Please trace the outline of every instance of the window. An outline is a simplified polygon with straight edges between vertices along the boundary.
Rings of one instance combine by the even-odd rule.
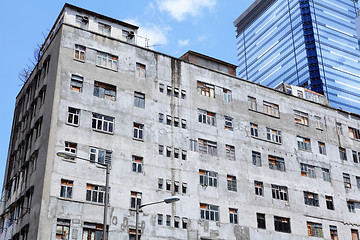
[[[157,217],[158,221],[158,225],[163,225],[163,214],[158,214]]]
[[[264,101],[263,104],[263,109],[265,114],[270,115],[275,117],[279,117],[279,107],[278,105],[273,103],[267,102]]]
[[[355,229],[351,229],[351,232],[352,240],[359,240],[359,235],[358,230]]]
[[[197,151],[197,140],[190,139],[190,150],[193,151]]]
[[[95,162],[103,164],[111,164],[112,152],[107,150],[90,147],[90,160],[91,162]]]
[[[198,139],[199,145],[199,152],[204,154],[208,154],[214,156],[218,155],[217,154],[217,143],[202,139]]]
[[[301,163],[300,165],[301,167],[301,175],[307,177],[312,178],[316,178],[315,169],[315,167],[310,165]]]
[[[255,179],[254,184],[255,190],[255,194],[259,196],[264,196],[264,189],[263,182],[259,181],[256,181]]]
[[[333,197],[331,196],[325,196],[327,209],[330,210],[334,210],[334,208]]]
[[[57,219],[56,234],[56,239],[67,240],[69,240],[70,232],[70,220],[61,219]],[[24,238],[22,239],[26,239],[28,238]]]
[[[209,171],[203,170],[199,170],[200,181],[200,185],[205,186],[210,186],[217,187],[217,179],[218,173],[216,172]]]
[[[248,97],[248,109],[250,110],[257,111],[257,107],[256,98],[250,97]]]
[[[342,160],[347,161],[346,149],[341,147],[339,147],[339,152],[341,161]]]
[[[89,184],[87,184],[86,199],[86,201],[89,201],[99,203],[103,203],[104,201],[105,190],[105,186],[101,186]]]
[[[86,29],[88,28],[88,24],[89,20],[88,17],[84,16],[76,15],[76,25],[81,28]]]
[[[118,69],[118,58],[119,57],[115,56],[105,53],[101,52],[97,52],[97,58],[96,65],[99,66],[106,68],[108,68],[117,71]]]
[[[145,94],[143,94],[138,92],[134,92],[134,106],[137,107],[141,108],[145,108]]]
[[[186,194],[187,192],[187,183],[183,182],[182,185],[182,194]]]
[[[174,158],[179,158],[179,149],[178,148],[174,148]]]
[[[174,226],[175,228],[179,228],[180,220],[181,219],[177,216],[175,216],[174,219]]]
[[[103,225],[99,224],[96,224],[84,222],[83,235],[82,239],[85,240],[100,240],[102,239],[103,229]],[[108,229],[107,230],[108,232]],[[134,232],[135,234],[135,231]]]
[[[167,86],[167,96],[171,96],[172,92],[172,87],[171,86]]]
[[[252,162],[254,166],[262,167],[261,166],[261,154],[258,152],[252,151]]]
[[[250,128],[251,136],[256,137],[258,137],[258,125],[253,123],[250,123]]]
[[[164,179],[160,178],[158,180],[158,189],[163,189],[163,180]]]
[[[360,140],[360,131],[359,129],[351,128],[353,127],[348,127],[349,132],[349,136],[350,138]]]
[[[294,110],[294,113],[295,123],[303,125],[308,126],[308,114],[300,111]]]
[[[166,148],[166,155],[167,157],[171,157],[172,148],[168,146]]]
[[[281,186],[272,184],[271,187],[272,185],[272,198],[281,200],[286,201],[288,201],[288,188],[285,186]]]
[[[182,227],[183,229],[187,229],[188,219],[186,218],[182,218]]]
[[[61,179],[61,186],[60,193],[60,197],[65,198],[70,198],[68,199],[72,198],[73,181],[65,180],[66,179]]]
[[[144,125],[142,124],[134,123],[133,126],[134,124],[134,128],[133,135],[134,139],[141,140],[143,140],[143,131]]]
[[[304,201],[306,205],[314,206],[318,207],[319,205],[318,194],[313,193],[309,192],[305,192],[304,190]]]
[[[324,124],[322,118],[318,116],[315,116],[316,128],[322,130],[324,128]]]
[[[164,147],[163,145],[159,145],[159,155],[163,155]]]
[[[182,119],[181,122],[181,127],[184,129],[186,129],[187,123],[186,119]]]
[[[96,113],[93,113],[92,122],[92,129],[95,130],[96,130],[109,133],[113,133],[114,129],[114,118]]]
[[[85,57],[86,47],[79,45],[75,45],[74,56],[75,59],[77,60],[84,61],[85,59]]]
[[[64,149],[65,151],[70,153],[74,155],[76,155],[77,145],[77,143],[74,143],[65,141],[65,149]]]
[[[171,215],[166,215],[166,226],[171,226]]]
[[[343,133],[342,124],[337,122],[336,124],[337,132],[338,134],[342,135]]]
[[[198,112],[198,120],[201,124],[202,123],[210,125],[215,126],[215,124],[216,114],[211,112],[207,112],[209,111],[199,109]]]
[[[286,218],[277,216],[274,216],[274,221],[275,231],[287,233],[291,233],[290,220],[290,218]]]
[[[360,163],[360,150],[359,152],[353,151],[352,150],[353,159],[354,163]]]
[[[346,173],[343,173],[343,177],[344,185],[345,188],[349,188],[349,189],[351,188],[351,184],[350,175]]]
[[[223,98],[225,102],[231,102],[232,98],[232,94],[231,90],[225,89],[223,89]]]
[[[178,99],[179,95],[179,89],[178,88],[174,88],[174,97],[177,97]]]
[[[101,34],[109,36],[111,35],[111,26],[103,23],[101,23],[99,21],[98,25],[98,29]]]
[[[94,84],[94,93],[93,95],[98,97],[108,99],[114,101],[116,100],[116,87],[112,85],[95,81]]]
[[[166,189],[167,191],[171,191],[171,180],[166,180]]]
[[[297,136],[297,142],[299,150],[302,150],[311,151],[311,146],[310,139],[301,137],[299,136]]]
[[[164,119],[164,114],[162,113],[160,113],[158,114],[159,118],[159,122],[162,123],[163,123]]]
[[[83,84],[83,77],[82,77],[78,75],[72,74],[71,79],[71,89],[77,92],[82,92]]]
[[[178,181],[174,181],[174,192],[177,193],[179,192],[179,187],[180,185]]]
[[[329,169],[323,168],[322,169],[322,173],[324,182],[325,181],[330,182],[330,173]]]
[[[134,42],[135,33],[132,31],[130,31],[122,30],[122,39],[127,42],[131,43],[135,43]]]
[[[330,234],[331,240],[338,240],[338,236],[337,227],[335,226],[330,225],[329,227],[330,229]]]
[[[218,206],[201,203],[200,204],[200,215],[201,219],[215,221],[219,221],[219,208]]]
[[[131,202],[130,206],[132,209],[136,209],[136,205],[140,206],[141,205],[142,193],[138,192],[131,191],[131,199],[130,204]]]
[[[360,177],[356,176],[357,187],[360,189]]]
[[[174,127],[179,127],[179,118],[178,117],[174,117]]]
[[[319,149],[319,153],[325,155],[326,155],[326,148],[325,143],[321,142],[318,142]]]
[[[166,123],[167,125],[171,125],[172,123],[172,117],[169,115],[167,115],[166,119]]]
[[[136,156],[133,155],[132,158],[132,170],[133,172],[142,173],[142,169],[143,159],[142,157]]]
[[[162,94],[164,91],[164,84],[161,84],[160,82],[159,86],[159,90]]]
[[[224,126],[226,130],[234,131],[233,130],[233,118],[226,116],[225,117],[225,122]]]
[[[320,237],[321,238],[323,237],[322,224],[310,222],[307,222],[308,236]]]
[[[136,63],[136,76],[140,78],[145,78],[146,76],[146,65],[140,63]]]
[[[77,126],[79,125],[79,119],[80,109],[72,108],[73,107],[68,107],[68,114],[67,123],[72,125]]]
[[[214,85],[213,85],[198,81],[197,84],[197,92],[202,95],[205,96],[213,98],[215,98],[215,89]]]
[[[230,223],[234,224],[238,224],[238,210],[239,209],[229,208],[229,217]]]
[[[266,128],[267,134],[267,140],[273,142],[278,143],[282,143],[281,133],[282,132],[274,129]]]
[[[256,213],[257,219],[257,227],[261,229],[266,229],[265,214],[260,213]]]
[[[355,203],[351,201],[347,201],[347,204],[349,212],[355,213]]]
[[[226,158],[229,160],[233,160],[234,162],[235,158],[235,147],[230,145],[226,145]]]
[[[285,164],[284,159],[279,157],[274,156],[270,156],[269,154],[268,158],[269,162],[269,168],[274,170],[285,171]]]
[[[186,150],[182,150],[181,155],[182,160],[186,160],[187,158],[187,151]]]
[[[186,90],[181,90],[181,99],[185,99],[186,97]]]
[[[229,191],[235,191],[236,193],[237,189],[237,183],[236,178],[235,176],[227,175],[227,187]]]

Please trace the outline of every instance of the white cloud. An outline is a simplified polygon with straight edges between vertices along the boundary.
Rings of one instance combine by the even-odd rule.
[[[149,46],[149,48],[154,49],[155,46],[163,45],[167,44],[167,33],[172,29],[169,27],[165,27],[165,28],[157,26],[153,24],[147,23],[146,25],[142,25],[137,19],[126,19],[122,21],[135,25],[139,27],[137,35],[137,45],[144,47]]]
[[[178,40],[178,45],[181,47],[189,45],[190,41],[191,40],[187,39],[185,40]]]
[[[165,11],[169,12],[172,17],[179,21],[182,21],[188,16],[186,15],[195,16],[199,15],[203,8],[205,8],[212,9],[216,4],[216,0],[157,0],[157,2],[161,11]]]

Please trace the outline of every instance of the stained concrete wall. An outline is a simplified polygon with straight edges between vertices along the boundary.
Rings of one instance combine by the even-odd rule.
[[[71,21],[61,27],[61,40],[55,77],[53,84],[55,92],[47,97],[53,98],[52,106],[44,115],[51,115],[49,138],[42,140],[47,147],[43,152],[46,156],[46,173],[41,204],[41,213],[34,217],[39,219],[38,235],[29,235],[29,239],[55,239],[57,219],[67,219],[71,221],[70,239],[82,239],[84,223],[88,222],[102,224],[103,205],[86,201],[86,184],[105,185],[105,169],[99,165],[78,159],[71,161],[56,156],[56,152],[64,150],[65,141],[77,143],[77,156],[89,160],[89,147],[95,147],[113,151],[110,181],[109,239],[128,239],[129,229],[135,229],[135,212],[130,207],[130,191],[142,192],[142,203],[157,201],[172,196],[180,196],[180,202],[167,205],[163,204],[146,207],[140,215],[140,223],[143,239],[308,239],[306,221],[322,223],[324,238],[330,239],[329,225],[337,226],[339,237],[344,240],[350,237],[350,229],[359,229],[358,213],[360,209],[356,203],[356,213],[348,212],[346,202],[349,198],[360,202],[360,190],[356,187],[355,176],[360,176],[360,166],[352,161],[351,150],[360,151],[359,140],[349,139],[348,126],[360,129],[359,116],[314,103],[225,74],[92,32],[73,27]],[[113,134],[94,131],[91,126],[92,112],[115,117]],[[217,143],[217,157],[190,150],[190,139],[207,139]],[[94,80],[116,86],[116,101],[93,96]],[[97,51],[106,52],[118,57],[118,72],[96,66]],[[158,189],[158,178],[188,183],[187,194]],[[204,203],[219,206],[220,222],[200,220],[200,203]],[[199,169],[218,172],[218,187],[204,186],[199,185]],[[187,151],[187,161],[159,154],[159,145],[169,146]],[[167,125],[158,121],[158,113],[188,120],[186,129]],[[274,215],[291,219],[291,234],[276,232],[274,228]],[[288,187],[289,201],[273,199],[271,193],[271,183]],[[61,179],[73,180],[74,185],[72,199],[59,198]],[[212,126],[198,122],[198,108],[216,113],[216,125]],[[268,154],[284,158],[286,171],[282,172],[269,169]],[[80,123],[77,127],[66,124],[68,107],[80,108]],[[203,96],[196,89],[198,80],[215,86],[215,98]],[[266,127],[282,131],[282,144],[277,144],[266,140]],[[305,206],[303,190],[319,194],[319,207]],[[263,101],[279,104],[280,118],[264,114]],[[70,89],[71,74],[80,74],[84,79],[82,93]],[[294,120],[294,109],[309,113],[309,126],[297,125]],[[300,162],[316,166],[316,178],[301,177]],[[74,44],[86,45],[86,57],[84,62],[74,60]],[[143,173],[132,173],[132,155],[143,156]],[[144,124],[144,140],[138,141],[133,139],[133,122]],[[311,138],[311,151],[298,150],[296,136]],[[188,229],[174,228],[174,216],[185,217],[189,220]],[[134,92],[145,93],[145,108],[134,107]],[[168,215],[172,216],[171,227],[157,225],[157,214]],[[237,192],[227,191],[227,175],[237,176]],[[186,91],[186,98],[182,99],[166,93],[167,86]],[[266,213],[266,230],[257,228],[256,213]],[[251,151],[261,152],[262,167],[252,166]],[[136,62],[146,65],[146,78],[135,77]],[[232,161],[226,158],[225,144],[235,146],[236,160]],[[262,181],[264,185],[264,197],[254,194],[254,180]],[[238,224],[229,224],[229,207],[238,209]],[[345,190],[342,173],[350,173],[353,188]],[[325,195],[333,196],[336,210],[326,210]],[[257,99],[258,111],[252,111],[248,109],[248,95]],[[225,115],[234,118],[234,131],[225,130]],[[222,88],[231,89],[232,102],[223,101]],[[330,168],[331,182],[323,181],[321,168]],[[250,123],[258,124],[259,136],[255,138],[250,135]],[[326,142],[327,155],[319,154],[317,141]],[[348,161],[342,161],[339,157],[339,146],[347,149]],[[325,127],[320,130],[315,128],[315,116],[321,116]],[[336,123],[342,123],[343,135],[336,130]],[[160,83],[165,85],[164,94],[159,91]]]

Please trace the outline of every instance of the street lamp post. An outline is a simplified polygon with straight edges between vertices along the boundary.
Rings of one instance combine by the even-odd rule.
[[[146,206],[158,204],[162,203],[166,203],[167,204],[176,202],[180,200],[178,197],[170,197],[172,198],[168,198],[161,201],[153,202],[140,205],[139,206],[136,200],[136,240],[138,240],[139,235],[138,234],[138,229],[139,213],[140,209]]]
[[[103,240],[107,240],[107,236],[106,232],[107,226],[107,214],[109,202],[108,196],[109,194],[109,181],[110,171],[109,164],[105,162],[103,163],[96,163],[98,164],[106,167],[106,178],[105,191],[104,204],[103,223]],[[85,158],[79,157],[74,154],[67,152],[57,152],[56,155],[67,159],[71,159],[76,158],[82,160],[91,162],[90,161],[90,160]]]

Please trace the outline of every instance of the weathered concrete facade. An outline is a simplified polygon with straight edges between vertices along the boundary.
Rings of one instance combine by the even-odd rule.
[[[136,27],[66,4],[45,46],[42,59],[19,94],[17,100],[1,205],[2,228],[0,239],[94,239],[101,229],[103,210],[102,188],[105,184],[105,168],[97,162],[111,159],[109,215],[109,239],[129,239],[135,229],[134,198],[140,198],[143,204],[174,196],[180,197],[181,201],[168,205],[163,204],[146,207],[140,214],[141,239],[309,239],[309,232],[330,240],[330,225],[341,239],[348,239],[360,229],[360,155],[359,116],[246,81],[227,74],[136,46]],[[76,159],[63,159],[55,154],[65,150],[76,153]],[[76,22],[76,15],[88,17],[87,27]],[[124,39],[121,29],[128,33],[133,31],[135,35]],[[98,22],[111,26],[109,34],[106,26],[99,27]]]

